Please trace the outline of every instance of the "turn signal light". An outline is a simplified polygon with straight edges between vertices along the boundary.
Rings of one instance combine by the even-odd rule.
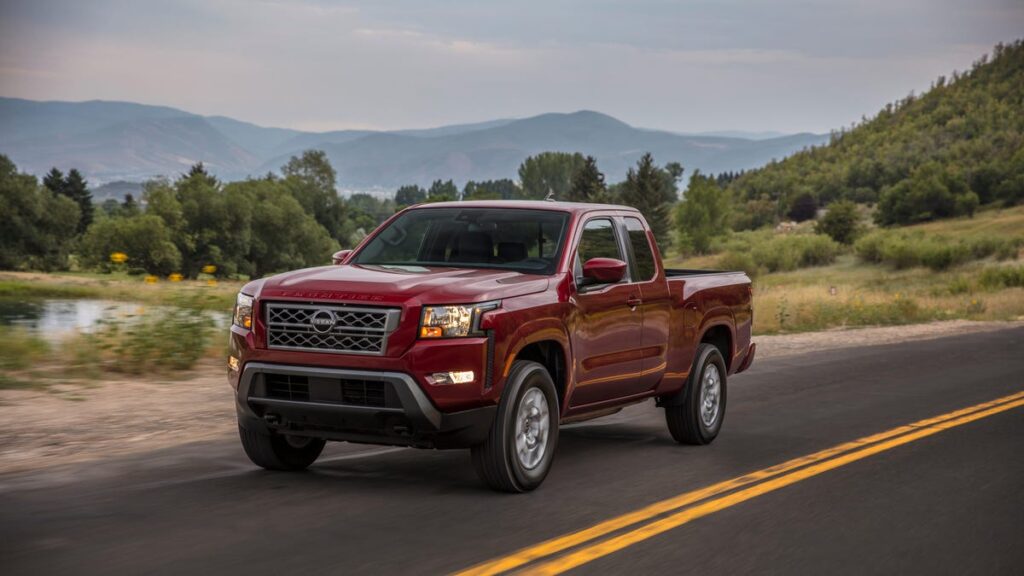
[[[443,336],[443,331],[441,327],[431,326],[422,326],[420,332],[420,338],[439,338]]]

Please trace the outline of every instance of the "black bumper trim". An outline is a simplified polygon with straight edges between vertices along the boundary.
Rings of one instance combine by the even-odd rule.
[[[443,448],[473,446],[486,440],[496,411],[496,406],[487,406],[458,412],[442,413],[432,403],[410,375],[398,372],[383,372],[250,362],[243,369],[236,395],[236,404],[240,424],[247,428],[259,427],[280,432],[356,442]],[[290,400],[252,395],[259,374],[284,374],[301,376],[386,381],[392,384],[402,407],[377,407],[317,401]],[[271,422],[264,416],[272,412],[276,417]]]

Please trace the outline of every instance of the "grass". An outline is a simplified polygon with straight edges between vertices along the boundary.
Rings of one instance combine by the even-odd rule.
[[[820,266],[770,271],[757,260],[756,245],[768,246],[773,238],[783,236],[767,230],[744,233],[718,243],[721,253],[689,258],[670,258],[665,266],[676,268],[722,268],[747,270],[754,279],[755,334],[787,333],[867,325],[894,325],[950,319],[1005,320],[1024,318],[1024,265],[1020,264],[1019,246],[1024,246],[1024,207],[985,211],[973,217],[934,222],[900,229],[899,234],[922,238],[929,246],[958,245],[974,246],[1013,245],[1014,249],[971,251],[971,257],[928,268],[923,261],[904,266],[859,260],[851,251],[838,255],[832,263]],[[941,262],[947,256],[931,256]]]
[[[212,285],[203,281],[185,281],[174,283],[163,281],[156,284],[147,284],[142,278],[124,275],[16,273],[5,272],[0,274],[0,298],[11,299],[32,299],[57,298],[78,299],[82,298],[138,302],[150,304],[184,306],[194,309],[228,311],[233,306],[235,296],[242,282],[219,281]]]
[[[4,342],[0,349],[0,370],[19,370],[27,368],[48,356],[50,348],[45,340],[27,331],[15,328],[0,326],[0,342]]]
[[[209,347],[215,331],[219,331],[211,318],[204,314],[182,307],[172,306],[147,310],[143,314],[106,322],[93,332],[78,334],[70,344],[71,356],[76,368],[94,371],[98,369],[132,374],[171,373],[191,368],[205,355],[214,351]]]

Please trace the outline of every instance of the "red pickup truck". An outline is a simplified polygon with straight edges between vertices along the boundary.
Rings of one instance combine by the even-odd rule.
[[[550,469],[561,425],[613,413],[626,405],[654,398],[664,409],[672,438],[687,444],[708,444],[719,434],[725,414],[728,376],[745,370],[753,362],[751,284],[745,273],[665,269],[652,233],[639,211],[623,206],[550,202],[483,201],[418,205],[397,213],[352,250],[334,254],[334,265],[289,272],[247,283],[237,297],[230,337],[229,381],[236,391],[239,432],[245,452],[256,465],[275,470],[302,470],[316,460],[328,440],[434,448],[469,448],[479,476],[494,489],[519,492],[536,489]]]

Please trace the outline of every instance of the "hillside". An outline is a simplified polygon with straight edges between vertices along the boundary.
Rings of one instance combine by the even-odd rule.
[[[807,146],[820,143],[827,137],[813,134],[750,138],[682,134],[636,128],[601,113],[585,111],[566,114],[548,114],[522,119],[503,119],[433,128],[388,131],[346,130],[318,133],[260,126],[224,116],[202,116],[172,108],[120,102],[40,102],[0,97],[0,151],[30,173],[43,174],[52,167],[78,167],[94,184],[119,180],[140,180],[159,175],[174,175],[186,171],[191,164],[201,161],[215,174],[224,179],[237,179],[278,170],[290,156],[311,148],[324,149],[339,172],[338,186],[351,189],[391,188],[410,183],[429,185],[434,179],[477,180],[514,177],[518,166],[526,156],[545,151],[577,151],[596,156],[610,181],[620,180],[644,151],[651,151],[660,162],[679,161],[689,169],[718,172],[753,168],[784,157]]]
[[[827,145],[808,150],[748,173],[734,181],[729,186],[741,203],[740,211],[748,215],[741,227],[755,228],[781,216],[785,217],[795,202],[810,195],[819,206],[840,199],[879,204],[878,221],[882,225],[903,224],[971,213],[977,206],[995,203],[1010,205],[1024,200],[1024,44],[1020,41],[996,47],[991,57],[982,57],[969,71],[938,78],[930,90],[919,96],[909,96],[882,109],[878,114],[850,129],[834,133]],[[766,210],[765,198],[774,202],[774,214]]]

